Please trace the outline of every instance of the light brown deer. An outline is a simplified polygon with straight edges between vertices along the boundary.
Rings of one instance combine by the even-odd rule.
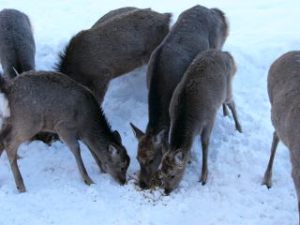
[[[300,131],[300,63],[300,51],[293,51],[285,54],[280,57],[271,65],[268,76],[268,92],[271,105],[271,115],[272,123],[275,129],[273,135],[273,139],[270,158],[263,182],[270,189],[272,185],[272,168],[277,146],[280,140],[287,146],[290,152],[290,157],[292,165],[292,176],[297,194],[299,215],[300,215],[300,141],[299,135]],[[299,217],[299,225],[300,223],[300,216]]]
[[[233,58],[229,53],[211,49],[198,54],[191,64],[188,68],[184,76],[176,88],[172,97],[169,110],[171,122],[169,138],[170,142],[168,151],[164,154],[161,166],[161,177],[163,186],[167,195],[177,187],[183,176],[191,147],[195,136],[200,134],[202,147],[202,170],[200,178],[200,182],[204,185],[207,181],[208,171],[207,161],[209,140],[214,123],[217,111],[222,104],[226,104],[232,112],[236,129],[240,132],[242,132],[241,126],[238,119],[232,94],[232,78],[236,71],[235,63]]]

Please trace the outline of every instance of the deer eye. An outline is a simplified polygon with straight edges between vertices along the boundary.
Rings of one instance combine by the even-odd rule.
[[[151,164],[155,161],[152,159],[150,161],[149,159],[149,164]]]
[[[173,179],[175,178],[175,175],[171,175],[170,178]]]

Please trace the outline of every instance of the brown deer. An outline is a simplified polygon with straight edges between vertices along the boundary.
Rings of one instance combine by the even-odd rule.
[[[99,103],[102,103],[106,91],[110,80],[128,72],[147,63],[150,57],[151,53],[160,43],[169,31],[169,23],[171,14],[167,13],[163,14],[147,9],[135,9],[126,13],[122,13],[118,16],[114,16],[104,22],[95,24],[93,28],[82,31],[72,38],[61,57],[58,65],[57,70],[67,75],[76,81],[89,88],[95,95]]]
[[[292,165],[292,176],[297,194],[298,200],[298,209],[300,215],[300,140],[299,136],[300,128],[300,120],[299,122],[300,114],[300,91],[299,87],[300,83],[300,51],[291,51],[278,58],[271,66],[268,75],[268,93],[271,105],[271,115],[272,123],[275,129],[273,135],[273,139],[270,158],[268,164],[267,170],[266,170],[263,182],[270,189],[272,185],[272,168],[277,146],[280,140],[287,146],[290,152],[290,157]],[[299,225],[300,223],[300,216],[299,218]]]
[[[169,110],[171,122],[169,138],[170,142],[168,151],[163,156],[161,167],[161,177],[163,186],[166,194],[169,194],[173,189],[177,187],[182,178],[195,135],[200,135],[202,147],[202,169],[200,181],[203,185],[207,182],[208,171],[207,162],[209,140],[214,123],[217,111],[222,104],[226,104],[232,112],[236,129],[240,132],[242,132],[241,126],[238,119],[232,94],[232,78],[236,71],[235,63],[233,58],[229,53],[211,49],[198,54],[191,64],[188,68],[184,76],[176,88],[172,97]]]
[[[1,110],[0,117],[2,125],[0,135],[1,144],[0,153],[5,149],[8,157],[15,180],[17,188],[20,192],[24,192],[25,188],[22,177],[17,164],[17,151],[20,144],[31,139],[33,136],[42,131],[57,133],[62,141],[66,144],[74,155],[82,178],[87,185],[93,183],[92,179],[88,176],[81,157],[78,140],[82,140],[88,147],[100,168],[114,177],[120,184],[124,184],[126,180],[126,173],[130,160],[125,148],[122,144],[120,134],[116,131],[112,131],[110,126],[107,121],[104,114],[92,93],[86,88],[66,76],[62,74],[51,72],[35,72],[31,71],[24,73],[8,83],[1,79],[0,82],[0,90]]]
[[[15,77],[23,72],[35,69],[35,43],[33,35],[32,26],[29,19],[27,15],[17,10],[13,9],[3,9],[0,13],[0,59],[4,72],[4,76],[11,79]],[[32,139],[37,140],[41,140],[46,143],[49,144],[54,140],[58,139],[57,135],[53,134],[45,133],[39,133]]]
[[[150,185],[161,161],[162,156],[166,149],[168,132],[169,132],[170,121],[168,109],[172,94],[187,68],[197,54],[202,51],[212,48],[222,48],[228,34],[228,24],[223,12],[218,9],[209,9],[199,5],[193,7],[182,12],[174,26],[158,48],[152,53],[149,63],[147,74],[147,82],[149,87],[148,102],[148,124],[145,133],[132,124],[131,125],[139,143],[137,157],[141,168],[139,178],[139,184],[141,188],[148,188]]]

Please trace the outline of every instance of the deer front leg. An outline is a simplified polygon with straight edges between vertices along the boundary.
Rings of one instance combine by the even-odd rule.
[[[295,189],[296,189],[298,205],[298,215],[299,225],[300,223],[300,157],[299,152],[294,152],[294,149],[290,149],[290,156],[292,164],[292,176],[294,183]]]
[[[95,153],[91,150],[90,151],[91,153],[99,168],[100,168],[100,172],[102,173],[106,173],[107,172],[103,169],[101,161],[99,160]]]
[[[229,115],[229,113],[225,103],[223,103],[222,105],[223,113],[224,118],[225,117]]]
[[[73,154],[76,160],[77,165],[82,178],[87,185],[90,185],[94,183],[90,177],[88,175],[85,167],[81,157],[79,144],[76,138],[76,134],[75,136],[72,132],[72,129],[69,129],[62,124],[56,126],[56,130],[59,136],[63,141],[69,148]]]
[[[208,156],[208,151],[209,141],[213,125],[213,122],[210,122],[208,126],[204,128],[201,135],[202,153],[202,170],[201,174],[200,181],[202,184],[203,185],[205,185],[207,181],[208,173],[208,162],[207,164]]]

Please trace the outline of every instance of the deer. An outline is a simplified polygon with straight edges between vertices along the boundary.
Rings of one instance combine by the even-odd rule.
[[[211,9],[197,5],[182,12],[169,33],[152,54],[149,63],[147,73],[147,84],[149,88],[148,97],[148,122],[145,133],[132,123],[130,124],[134,134],[138,142],[137,158],[140,165],[139,186],[144,189],[151,187],[152,181],[156,179],[157,171],[164,153],[167,147],[169,128],[170,124],[169,111],[169,106],[172,95],[176,87],[182,78],[189,65],[198,53],[211,48],[221,49],[229,33],[229,27],[228,22],[224,14],[221,10],[215,8]]]
[[[188,68],[179,84],[177,86],[172,97],[169,109],[170,118],[171,122],[170,129],[168,150],[164,155],[160,167],[160,172],[161,182],[166,194],[168,194],[176,188],[182,179],[187,164],[188,158],[195,136],[200,135],[202,150],[202,169],[199,181],[204,185],[206,184],[208,175],[208,149],[210,137],[218,109],[224,104],[231,110],[235,124],[235,129],[242,133],[242,128],[239,122],[233,97],[232,90],[232,81],[233,77],[236,72],[236,66],[233,58],[230,53],[221,51],[216,49],[209,49],[198,54]]]
[[[130,159],[125,148],[122,144],[121,136],[118,132],[112,130],[103,112],[94,95],[85,87],[79,84],[62,73],[42,71],[38,72],[28,71],[10,81],[6,81],[1,76],[0,83],[0,122],[1,126],[0,137],[0,155],[5,150],[8,158],[18,191],[22,193],[26,191],[24,183],[17,162],[17,151],[21,143],[28,141],[38,133],[43,132],[49,132],[58,134],[59,138],[68,146],[74,156],[81,176],[84,182],[88,185],[94,183],[87,173],[80,152],[79,140],[81,140],[88,148],[102,172],[108,172],[119,184],[125,184],[126,180],[126,172],[130,163]]]
[[[4,76],[10,79],[12,79],[17,76],[24,72],[36,69],[35,68],[35,54],[36,50],[34,38],[33,33],[33,29],[29,17],[24,13],[14,9],[3,9],[0,13],[0,61],[4,72]],[[56,135],[47,133],[38,133],[32,140],[40,140],[49,145],[53,140],[57,140],[58,137]]]
[[[300,51],[291,51],[284,54],[274,61],[270,67],[268,74],[267,87],[271,108],[271,120],[275,130],[273,133],[273,137],[270,156],[267,168],[263,180],[262,184],[270,188],[272,187],[272,169],[278,143],[281,141],[289,150],[292,167],[292,176],[298,199],[299,225],[300,223],[300,156],[300,139],[298,136],[300,129],[299,117],[300,115],[300,110],[299,106],[300,102],[300,91],[299,87],[300,81]]]
[[[111,19],[103,19],[105,22],[98,22],[90,29],[84,30],[80,32],[71,39],[64,52],[60,54],[60,59],[58,64],[56,70],[67,75],[74,80],[90,89],[96,97],[97,101],[101,104],[104,98],[110,80],[129,72],[136,68],[141,66],[147,63],[153,50],[157,47],[169,31],[170,13],[160,13],[147,9],[135,9],[125,13],[120,13],[120,15],[108,16]]]
[[[5,76],[11,79],[15,77],[19,74],[23,72],[35,69],[35,51],[36,51],[34,38],[32,26],[28,16],[22,12],[14,9],[4,9],[0,11],[0,60],[3,70]]]

